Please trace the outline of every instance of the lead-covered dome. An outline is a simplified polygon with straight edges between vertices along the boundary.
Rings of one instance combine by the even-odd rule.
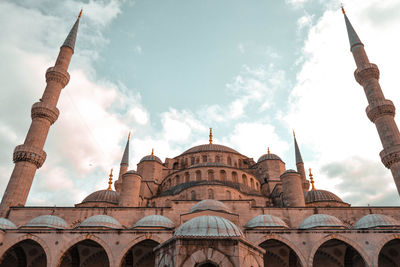
[[[386,228],[395,227],[399,227],[400,223],[398,221],[391,217],[386,215],[378,214],[371,214],[364,216],[357,221],[352,228],[357,229],[365,229],[381,227]]]
[[[112,190],[98,190],[100,191],[93,192],[82,201],[81,204],[85,203],[94,202],[104,202],[112,204],[118,204],[119,200],[119,195],[116,191]]]
[[[282,161],[280,157],[276,155],[271,153],[268,153],[263,155],[258,159],[257,163],[259,163],[266,160],[278,160]]]
[[[227,206],[223,203],[219,201],[212,199],[205,199],[195,204],[190,210],[191,214],[193,212],[206,210],[221,211],[230,213],[228,212],[230,212]]]
[[[337,218],[333,216],[325,214],[315,214],[308,217],[300,224],[299,228],[302,229],[307,229],[323,227],[336,228],[346,228],[346,226]]]
[[[235,224],[228,220],[224,218],[217,216],[200,216],[192,219],[186,222],[179,227],[175,232],[174,236],[190,237],[239,237],[243,235],[241,231]]]
[[[84,220],[79,226],[80,227],[102,227],[109,228],[118,229],[122,228],[121,224],[114,218],[110,216],[106,215],[94,215]]]
[[[288,228],[288,226],[284,221],[279,218],[275,216],[263,214],[264,215],[259,215],[251,219],[246,223],[245,227],[248,228],[266,228],[264,227],[273,228]]]
[[[141,219],[137,222],[136,223],[133,228],[150,227],[155,227],[160,228],[158,227],[170,229],[175,227],[174,223],[168,218],[164,216],[160,215],[149,215],[151,216],[147,216]]]
[[[51,215],[41,215],[29,221],[25,226],[26,227],[43,227],[47,228],[64,229],[68,228],[68,226],[65,220],[57,216]]]
[[[182,153],[181,156],[187,154],[202,152],[226,152],[238,154],[240,155],[240,153],[233,149],[226,146],[215,144],[202,144],[204,145],[199,145],[191,148]]]
[[[162,164],[162,161],[157,156],[153,155],[148,155],[144,157],[138,162],[141,163],[147,161],[155,161],[161,164]]]
[[[1,216],[0,221],[0,229],[4,230],[9,229],[15,229],[17,228],[15,224],[11,221],[5,218],[2,218]]]
[[[343,200],[333,193],[329,191],[323,190],[312,190],[305,193],[305,203],[307,204],[317,202],[335,202],[344,203]]]

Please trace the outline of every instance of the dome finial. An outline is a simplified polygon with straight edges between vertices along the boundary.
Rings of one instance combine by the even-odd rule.
[[[154,156],[154,148],[152,148],[151,156]]]
[[[107,190],[111,191],[112,190],[111,186],[113,182],[112,181],[113,176],[112,171],[113,173],[113,169],[112,167],[110,172],[109,179],[109,183],[108,181],[109,186]]]
[[[212,128],[210,128],[209,139],[209,144],[212,144],[213,140]]]
[[[270,154],[270,148],[268,146],[267,150],[267,154]]]
[[[312,190],[316,190],[314,185],[314,181],[312,171],[311,173],[311,168],[309,168],[309,173],[310,181],[312,186]]]

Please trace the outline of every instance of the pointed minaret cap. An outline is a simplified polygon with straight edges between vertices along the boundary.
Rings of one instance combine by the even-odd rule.
[[[294,142],[295,148],[295,152],[296,164],[301,163],[303,163],[302,157],[300,151],[299,147],[298,146],[294,130],[293,131]]]
[[[73,51],[74,49],[76,40],[78,29],[80,19],[82,15],[82,10],[81,10],[75,23],[69,33],[67,37],[62,46],[63,47],[70,47]]]
[[[130,136],[130,132],[128,135],[128,139],[126,145],[122,159],[120,164],[123,165],[123,164],[128,165],[129,165],[129,148]]]
[[[358,45],[362,45],[363,47],[363,44],[355,31],[347,16],[343,6],[341,6],[342,11],[345,19],[345,22],[347,30],[350,46],[350,50],[352,50],[354,46]]]

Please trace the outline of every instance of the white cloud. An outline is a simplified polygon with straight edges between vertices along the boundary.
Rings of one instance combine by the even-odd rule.
[[[308,27],[312,26],[312,22],[313,22],[314,15],[311,15],[307,14],[301,17],[297,20],[297,24],[298,30],[301,30]]]
[[[304,6],[305,3],[309,2],[309,0],[285,0],[286,3],[292,6],[297,8],[300,7]]]

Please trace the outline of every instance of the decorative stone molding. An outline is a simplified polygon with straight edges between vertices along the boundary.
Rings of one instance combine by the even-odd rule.
[[[24,144],[16,147],[13,154],[13,159],[14,163],[16,163],[20,161],[26,161],[30,162],[34,164],[39,168],[42,166],[46,158],[46,152],[39,148],[34,147],[25,145]]]
[[[400,145],[395,145],[395,146],[388,148],[390,149],[385,149],[380,152],[380,155],[382,163],[386,166],[385,167],[390,169],[391,166],[395,163],[400,162]]]
[[[53,81],[57,82],[61,84],[63,88],[68,84],[70,77],[69,73],[60,68],[56,66],[55,67],[51,67],[47,69],[46,74],[46,82]]]
[[[392,101],[388,100],[384,100],[383,102],[378,103],[377,102],[375,106],[371,108],[370,104],[366,109],[366,112],[369,119],[374,123],[376,119],[385,115],[390,115],[394,117],[395,115],[395,107]]]
[[[43,102],[37,102],[32,106],[31,111],[31,117],[32,119],[37,118],[44,118],[50,121],[51,124],[53,124],[57,119],[59,115],[59,110],[55,107],[47,104]]]
[[[379,79],[380,73],[378,68],[376,64],[370,63],[369,65],[361,69],[356,69],[354,73],[355,78],[358,83],[362,85],[364,81],[366,81],[371,78]]]

